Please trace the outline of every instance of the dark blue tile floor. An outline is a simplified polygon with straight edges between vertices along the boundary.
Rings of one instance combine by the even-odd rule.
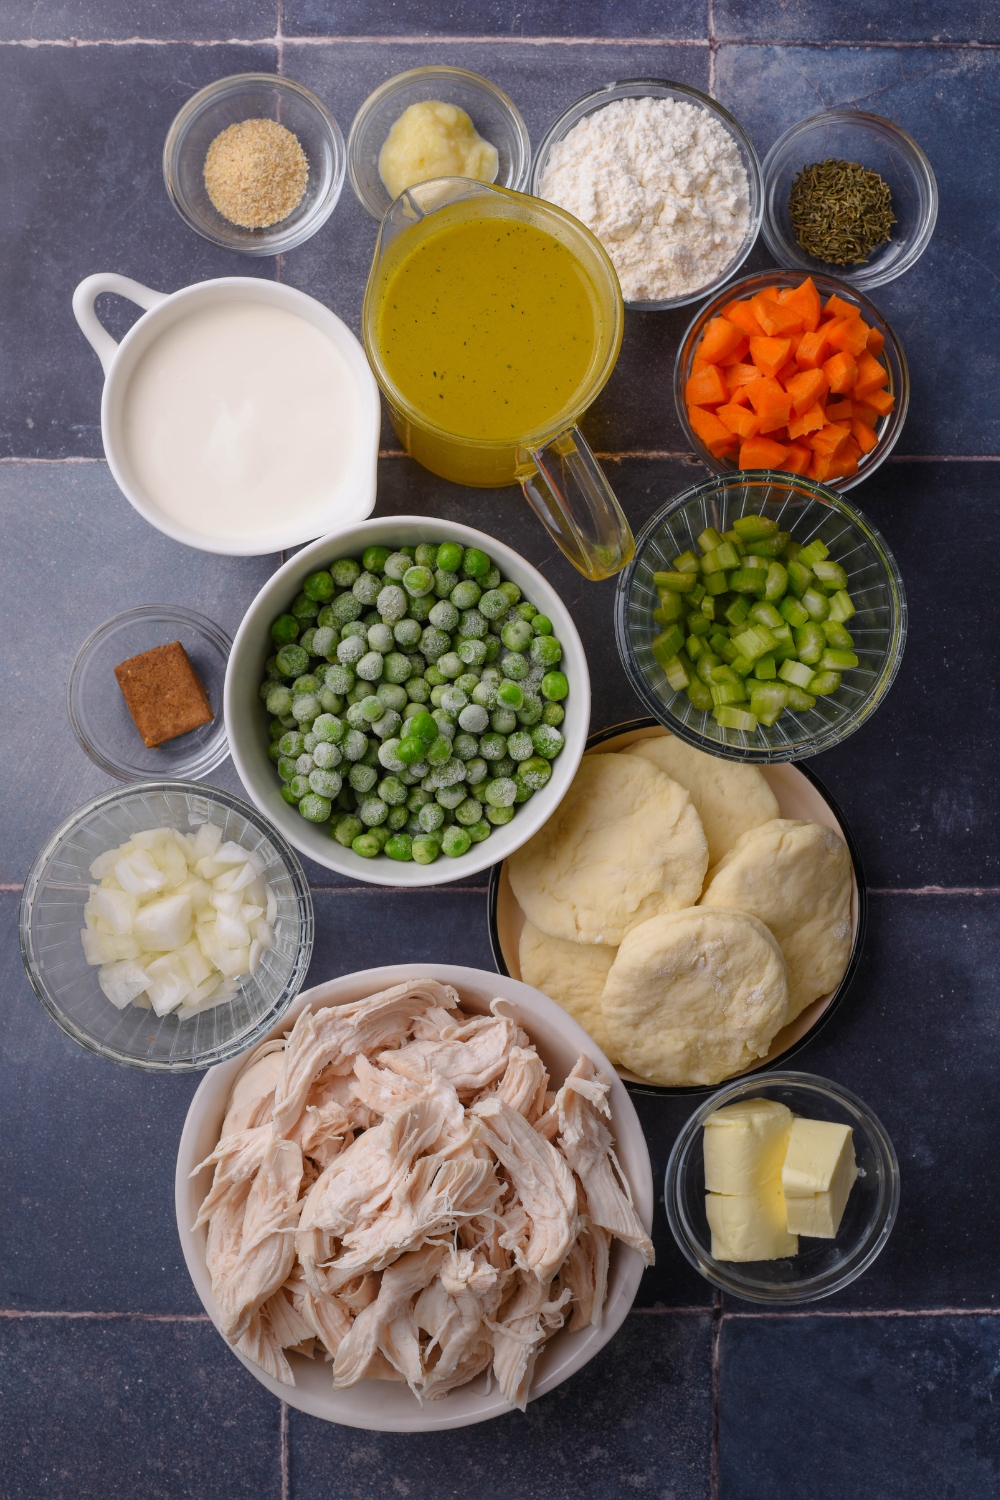
[[[593,0],[520,6],[495,0],[394,0],[177,0],[10,0],[0,17],[5,195],[0,224],[0,572],[4,767],[0,798],[0,1496],[106,1497],[392,1500],[456,1495],[739,1500],[1000,1496],[1000,1443],[992,1416],[1000,1334],[997,1263],[1000,1222],[992,1170],[1000,1145],[994,1081],[1000,1072],[997,939],[1000,913],[996,672],[997,420],[1000,59],[996,8],[971,0],[898,7],[815,0],[684,0],[627,8]],[[158,156],[170,117],[196,87],[228,72],[277,68],[315,88],[347,130],[356,107],[381,78],[425,61],[458,62],[495,78],[520,105],[536,143],[556,113],[586,89],[623,75],[669,76],[710,89],[744,121],[762,154],[795,119],[841,102],[887,114],[915,133],[938,171],[942,211],[933,245],[910,275],[875,293],[910,356],[914,401],[898,454],[852,496],[882,532],[902,567],[911,609],[908,655],[887,703],[864,730],[814,763],[857,837],[872,892],[868,947],[847,1001],[796,1062],[856,1089],[883,1118],[901,1157],[902,1201],[897,1231],[864,1279],[806,1316],[775,1318],[714,1295],[675,1250],[658,1200],[654,1233],[658,1257],[620,1334],[585,1371],[520,1415],[432,1438],[384,1437],[325,1425],[274,1403],[229,1354],[202,1316],[179,1251],[171,1203],[175,1146],[196,1079],[151,1079],[116,1069],[79,1050],[45,1018],[22,975],[16,932],[20,882],[40,841],[74,806],[110,784],[75,745],[63,710],[67,665],[93,625],[134,602],[200,605],[231,631],[277,559],[222,559],[178,548],[143,524],[119,495],[100,458],[100,367],[71,320],[74,284],[93,270],[117,270],[167,290],[216,274],[278,276],[322,298],[355,327],[376,229],[347,190],[325,230],[277,264],[219,252],[188,232],[165,200]],[[689,314],[629,315],[619,367],[584,423],[636,528],[665,500],[704,475],[687,457],[672,403],[672,362]],[[318,934],[310,982],[380,962],[437,957],[490,969],[483,876],[415,896],[356,887],[312,866]],[[515,491],[470,492],[442,483],[401,457],[386,427],[377,511],[446,515],[502,536],[547,572],[574,612],[591,662],[595,728],[633,716],[639,709],[619,670],[610,623],[614,584],[586,585],[554,551]],[[637,1097],[657,1184],[690,1101]],[[108,298],[108,325],[120,337],[135,311]],[[213,779],[240,790],[230,764]]]

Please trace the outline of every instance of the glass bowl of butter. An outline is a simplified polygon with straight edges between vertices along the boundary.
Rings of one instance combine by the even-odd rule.
[[[347,145],[347,171],[361,205],[378,221],[403,189],[439,176],[464,176],[521,192],[526,188],[531,162],[530,137],[520,113],[509,97],[488,79],[465,69],[443,65],[428,65],[405,71],[386,80],[364,102],[353,121]]]
[[[892,1231],[899,1205],[899,1168],[895,1150],[880,1120],[857,1096],[841,1085],[810,1074],[786,1071],[741,1081],[719,1090],[694,1112],[676,1140],[666,1169],[665,1202],[669,1225],[683,1255],[711,1283],[734,1296],[752,1302],[787,1306],[817,1301],[840,1290],[861,1275],[880,1253]]]

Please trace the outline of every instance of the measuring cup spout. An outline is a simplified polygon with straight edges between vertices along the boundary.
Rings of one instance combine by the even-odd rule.
[[[564,555],[587,578],[595,582],[616,574],[630,562],[636,550],[632,532],[614,493],[583,434],[574,425],[542,447],[530,452],[530,472],[518,473],[525,497]]]

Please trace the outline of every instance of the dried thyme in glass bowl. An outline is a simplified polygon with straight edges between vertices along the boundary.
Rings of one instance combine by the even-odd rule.
[[[819,260],[840,266],[868,264],[871,251],[889,240],[891,228],[896,222],[890,189],[880,175],[856,162],[829,158],[804,167],[793,180],[788,203],[789,220],[799,244],[808,254]]]

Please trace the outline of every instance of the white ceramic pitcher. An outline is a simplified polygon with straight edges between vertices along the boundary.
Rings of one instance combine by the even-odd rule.
[[[374,507],[380,416],[379,392],[360,341],[339,318],[315,299],[293,288],[265,279],[235,277],[204,281],[165,295],[122,275],[101,272],[84,279],[73,294],[73,309],[77,322],[99,358],[105,373],[101,412],[103,446],[113,477],[130,503],[151,524],[175,540],[199,549],[226,555],[257,555],[295,546],[368,517]],[[132,470],[123,436],[123,404],[129,381],[141,357],[167,328],[189,314],[225,302],[253,302],[279,308],[303,318],[331,341],[346,362],[355,384],[361,419],[349,460],[340,474],[332,477],[328,505],[306,518],[276,515],[273,535],[219,539],[183,525],[165,513],[145,491]],[[116,293],[146,309],[119,345],[98,320],[93,303],[102,293]]]

